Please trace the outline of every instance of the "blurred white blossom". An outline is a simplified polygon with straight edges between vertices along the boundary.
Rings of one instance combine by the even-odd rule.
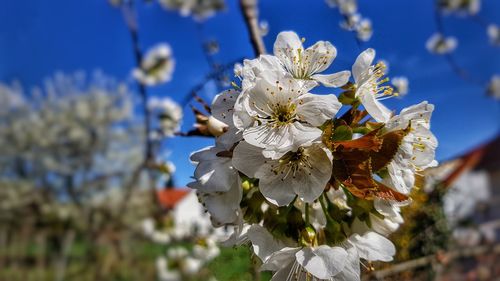
[[[175,65],[175,61],[173,57],[171,47],[167,44],[163,43],[157,45],[153,47],[146,53],[142,59],[141,64],[139,68],[134,69],[133,74],[134,78],[140,83],[148,86],[152,86],[167,82],[171,80]]]
[[[429,52],[434,54],[443,55],[451,53],[455,50],[458,44],[458,43],[455,37],[444,37],[442,34],[438,33],[434,33],[428,40],[426,44],[426,47]]]
[[[151,97],[148,104],[149,109],[152,113],[157,122],[161,136],[166,137],[170,137],[179,131],[183,117],[183,113],[182,109],[179,104],[174,101],[169,97],[163,98],[155,97]]]
[[[500,46],[500,29],[497,25],[493,24],[490,24],[487,28],[487,33],[490,41],[492,45],[496,46]]]
[[[489,83],[487,91],[489,95],[496,99],[500,99],[500,75],[494,75],[491,79]]]
[[[391,79],[391,82],[399,96],[404,96],[408,93],[409,89],[409,81],[406,77],[402,76],[398,76],[400,77],[395,77]]]
[[[457,13],[461,15],[474,15],[478,13],[480,11],[481,7],[481,0],[439,0],[438,3],[439,7],[444,11],[448,13]]]
[[[224,9],[225,7],[225,0],[159,0],[159,2],[165,9],[172,10],[177,10],[183,16],[188,16],[193,15],[195,19],[199,20],[203,20],[214,15],[215,13]]]

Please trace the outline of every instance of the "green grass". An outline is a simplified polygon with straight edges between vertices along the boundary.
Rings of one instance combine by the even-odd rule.
[[[98,280],[109,281],[134,281],[138,280],[151,281],[156,281],[155,262],[156,257],[165,254],[167,248],[152,243],[141,241],[133,241],[134,245],[128,245],[128,250],[122,259],[113,255],[110,259],[108,254],[110,249],[104,246],[98,249],[98,260],[88,262],[86,255],[89,246],[81,240],[75,242],[71,250],[65,280],[76,281],[89,281],[96,280],[95,272],[98,265],[106,267],[105,274]],[[221,254],[207,265],[206,272],[214,276],[219,281],[253,281],[252,275],[253,269],[251,256],[248,245],[234,248],[221,248]],[[55,280],[54,266],[49,262],[45,267],[39,267],[34,264],[20,264],[12,263],[0,270],[0,281],[6,280],[11,281],[36,281]],[[35,260],[41,250],[34,244],[28,246],[26,255],[16,254],[17,258],[24,257],[30,260]],[[267,281],[272,276],[267,271],[261,274],[261,281]],[[0,253],[0,257],[5,257],[8,252],[3,249]],[[16,245],[8,245],[13,247]]]

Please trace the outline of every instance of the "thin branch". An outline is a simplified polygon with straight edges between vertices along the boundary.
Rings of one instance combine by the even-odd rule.
[[[483,88],[484,84],[470,75],[470,73],[463,68],[457,63],[455,57],[450,53],[444,55],[447,62],[455,73],[462,79],[468,82],[479,85]],[[436,0],[434,6],[434,19],[436,24],[436,28],[438,32],[443,36],[445,36],[444,23],[441,12],[439,8],[439,4],[437,0]]]
[[[131,37],[133,50],[136,62],[136,66],[140,69],[143,55],[140,47],[140,43],[138,33],[138,29],[137,18],[135,13],[133,1],[129,1],[128,5],[124,5],[123,10],[123,14]],[[145,142],[144,161],[146,164],[153,161],[152,143],[149,137],[149,135],[151,128],[151,112],[148,106],[148,101],[149,97],[146,88],[142,83],[138,83],[138,87],[140,95],[142,102],[142,107],[144,115],[144,122],[145,130],[144,134]]]
[[[255,56],[258,57],[258,56],[266,53],[266,49],[262,38],[258,23],[258,9],[257,5],[259,0],[240,0],[240,6],[248,31],[250,37],[250,41],[254,50]]]
[[[207,75],[205,77],[201,82],[197,84],[190,90],[181,103],[180,103],[182,108],[184,108],[204,87],[210,81],[222,76],[222,73],[233,67],[236,62],[240,62],[244,59],[242,58],[239,59],[231,62],[220,66]]]
[[[389,268],[373,272],[371,276],[375,276],[378,279],[382,279],[389,276],[397,274],[401,272],[411,270],[420,267],[425,266],[431,263],[438,262],[438,258],[435,254],[423,257],[397,264]],[[473,247],[462,248],[457,250],[448,252],[440,255],[444,255],[446,259],[450,261],[458,258],[475,256],[488,253],[488,252],[498,254],[500,253],[500,244],[493,245],[485,245],[481,246]]]

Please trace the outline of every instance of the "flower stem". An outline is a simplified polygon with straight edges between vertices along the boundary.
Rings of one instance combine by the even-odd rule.
[[[323,194],[322,194],[318,200],[319,201],[324,214],[328,222],[335,222],[328,212],[328,210],[324,202],[325,198],[325,197],[328,198]],[[325,199],[327,200],[329,199]]]
[[[305,206],[305,221],[306,225],[309,225],[309,203],[306,203]]]

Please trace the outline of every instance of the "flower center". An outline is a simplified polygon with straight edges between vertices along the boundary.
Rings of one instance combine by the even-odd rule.
[[[368,87],[371,93],[373,93],[378,100],[381,100],[393,97],[398,95],[391,86],[383,85],[385,83],[389,81],[389,77],[384,77],[385,75],[386,66],[384,62],[379,62],[375,65],[371,66],[368,70],[363,73],[362,77],[362,81],[360,87]]]
[[[276,176],[280,174],[284,177],[280,178],[283,182],[290,174],[295,179],[297,172],[304,172],[311,175],[312,165],[309,156],[307,152],[304,148],[300,147],[297,151],[293,152],[289,152],[285,154],[282,158],[278,160],[278,165],[271,165],[272,171]]]
[[[272,114],[270,117],[270,121],[267,123],[269,124],[273,127],[278,127],[286,125],[294,122],[295,121],[296,113],[296,105],[292,103],[288,103],[284,104],[275,104],[271,106]]]

